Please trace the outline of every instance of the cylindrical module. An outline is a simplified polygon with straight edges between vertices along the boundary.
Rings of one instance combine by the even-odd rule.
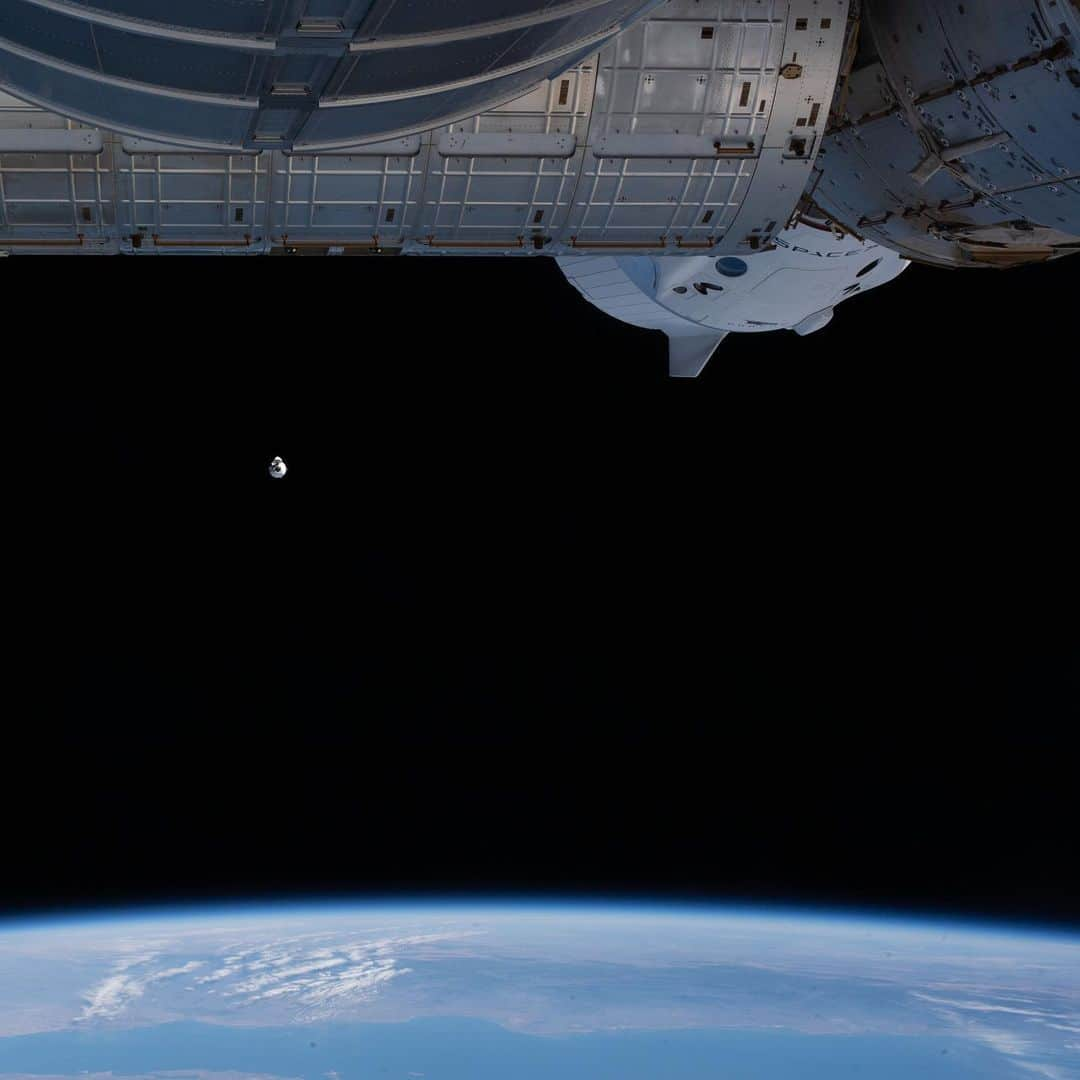
[[[430,129],[506,102],[592,53],[659,0],[472,0],[462,4],[436,0],[265,0],[244,5],[205,0],[5,0],[0,6],[0,87],[37,104],[123,133],[208,150],[295,149],[308,151],[359,144]]]
[[[833,124],[822,145],[811,198],[833,220],[912,259],[945,265],[1004,266],[1059,257],[1080,249],[1080,11],[1075,0],[943,0],[864,0],[861,39],[853,69],[834,106]]]

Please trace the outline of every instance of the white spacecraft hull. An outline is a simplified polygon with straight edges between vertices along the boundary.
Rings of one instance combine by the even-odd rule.
[[[555,78],[544,78],[502,106],[424,131],[315,153],[292,147],[238,147],[234,154],[200,151],[150,135],[135,136],[94,128],[95,148],[74,145],[87,126],[9,96],[0,99],[0,247],[17,250],[175,254],[195,251],[240,254],[301,250],[477,254],[587,254],[606,249],[677,255],[758,251],[790,220],[810,179],[817,146],[824,132],[846,38],[848,0],[828,0],[829,18],[815,0],[774,0],[754,5],[670,1]],[[798,78],[781,77],[797,55]],[[42,131],[52,132],[53,148],[41,146]]]
[[[1060,257],[1080,248],[1080,10],[1075,0],[843,0],[563,0],[479,0],[451,8],[421,0],[411,10],[447,25],[391,29],[372,14],[317,24],[303,41],[276,0],[274,31],[210,26],[223,10],[200,2],[182,10],[154,0],[133,20],[129,0],[16,0],[0,13],[0,88],[0,253],[176,255],[277,253],[553,256],[584,296],[616,317],[668,333],[674,374],[696,374],[725,333],[787,328],[804,335],[826,324],[836,303],[892,278],[910,258],[951,266],[1001,266]],[[256,66],[265,91],[243,98],[251,120],[228,135],[200,117],[205,93],[185,84],[181,45],[272,56],[277,66]],[[45,55],[49,19],[114,32],[113,71]],[[140,62],[137,118],[113,92],[122,66],[139,63],[139,41],[167,53],[160,71]],[[98,111],[117,120],[114,131],[71,102],[58,72],[93,83]],[[523,50],[514,64],[505,51],[484,61],[501,33]],[[314,64],[302,102],[287,72]],[[443,60],[470,69],[452,84],[439,74]],[[748,267],[735,278],[721,272],[725,258]],[[426,101],[428,123],[417,122],[414,101]],[[256,136],[274,116],[278,138]],[[194,110],[183,119],[171,111],[179,99]],[[289,0],[301,21],[308,3]]]
[[[610,255],[559,258],[559,264],[568,279],[589,302],[624,322],[665,332],[669,340],[669,370],[673,376],[697,376],[727,333],[757,333],[788,328],[803,336],[827,326],[836,305],[862,292],[891,281],[907,267],[908,261],[891,251],[820,225],[804,222],[778,232],[771,247],[749,258],[719,257],[656,258]]]

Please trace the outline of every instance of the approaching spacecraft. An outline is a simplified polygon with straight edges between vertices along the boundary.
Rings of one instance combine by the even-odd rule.
[[[284,460],[279,456],[275,456],[270,463],[268,469],[269,475],[275,479],[281,479],[286,475],[288,468]]]
[[[912,260],[946,267],[999,268],[1059,258],[1080,248],[1080,0],[550,0],[249,0],[3,0],[0,4],[0,253],[488,255],[552,256],[579,293],[614,317],[667,334],[672,375],[697,375],[725,334],[786,329],[807,335],[827,324],[837,303],[892,280]]]

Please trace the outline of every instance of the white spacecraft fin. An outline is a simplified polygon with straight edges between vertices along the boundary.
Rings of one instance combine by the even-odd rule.
[[[670,377],[691,378],[699,376],[716,349],[726,336],[726,332],[715,332],[703,335],[672,335],[668,337],[669,347],[669,373]]]
[[[834,310],[830,307],[810,315],[792,327],[795,333],[802,337],[824,328],[832,319]]]

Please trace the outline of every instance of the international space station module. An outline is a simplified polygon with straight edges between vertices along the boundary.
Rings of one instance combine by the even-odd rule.
[[[912,260],[948,267],[999,268],[1055,259],[1080,249],[1080,0],[368,0],[3,0],[0,4],[0,254],[357,254],[553,256],[579,293],[615,317],[667,333],[672,374],[696,375],[725,334],[788,328],[805,335],[827,324],[836,304],[895,277]]]

